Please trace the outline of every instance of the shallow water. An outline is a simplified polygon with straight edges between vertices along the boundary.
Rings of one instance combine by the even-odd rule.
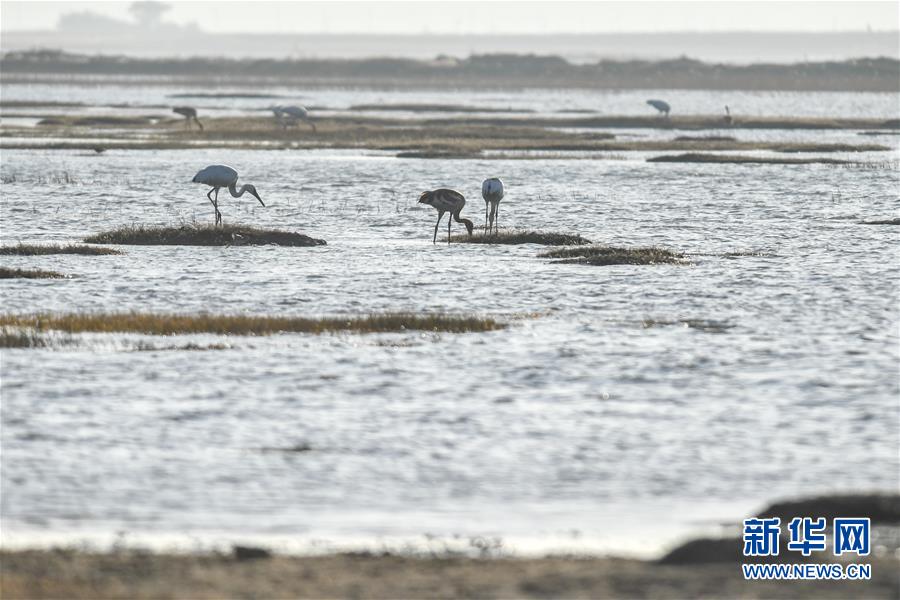
[[[510,319],[508,330],[481,334],[290,335],[228,339],[229,350],[131,352],[140,340],[162,346],[221,341],[212,335],[160,341],[140,336],[87,336],[74,348],[2,351],[2,543],[112,538],[121,530],[138,540],[169,540],[185,545],[252,538],[297,548],[390,544],[449,545],[484,535],[522,552],[566,548],[652,553],[687,532],[743,516],[773,498],[864,489],[896,490],[898,486],[898,291],[900,287],[897,227],[857,225],[858,220],[898,217],[898,170],[800,166],[652,164],[635,152],[622,160],[409,160],[331,151],[206,150],[84,152],[4,149],[1,168],[2,243],[70,241],[119,225],[212,222],[204,188],[188,183],[198,168],[226,161],[258,188],[268,207],[224,195],[224,221],[297,230],[329,241],[319,248],[253,248],[127,247],[123,256],[2,257],[4,266],[58,269],[75,277],[60,281],[2,281],[5,312],[118,310],[318,315],[407,310],[479,313]],[[597,242],[626,246],[659,245],[690,254],[694,266],[559,266],[537,257],[541,247],[431,244],[435,213],[414,202],[423,189],[452,186],[470,198],[463,215],[483,223],[480,180],[499,174],[507,184],[500,225],[579,233]],[[898,159],[895,152],[853,155],[863,160]],[[764,254],[729,259],[718,255],[737,251]]]
[[[41,114],[58,113],[137,115],[167,115],[172,105],[190,105],[198,108],[200,115],[218,116],[248,114],[265,110],[274,104],[301,104],[314,108],[312,116],[331,110],[344,111],[358,105],[431,104],[502,109],[542,116],[551,115],[567,118],[582,116],[578,111],[604,115],[654,115],[657,111],[646,104],[646,99],[659,98],[666,100],[672,107],[672,115],[723,114],[727,104],[737,120],[744,116],[831,117],[896,119],[900,114],[900,93],[736,91],[701,90],[628,90],[532,89],[519,93],[502,90],[445,89],[439,90],[421,90],[338,88],[309,88],[259,85],[252,87],[220,88],[188,84],[164,85],[116,84],[99,77],[94,83],[47,84],[41,83],[7,83],[3,85],[3,102],[74,102],[89,106],[40,108]],[[275,96],[271,98],[209,97],[177,97],[184,94],[249,93]],[[359,113],[400,118],[414,113],[368,109]],[[36,112],[33,108],[4,107],[4,115]],[[453,112],[414,114],[433,117],[454,116]]]

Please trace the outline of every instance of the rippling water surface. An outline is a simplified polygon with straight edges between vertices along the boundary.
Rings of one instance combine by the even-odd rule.
[[[360,544],[497,537],[518,550],[574,547],[647,550],[696,526],[739,517],[776,497],[898,487],[898,228],[857,224],[861,220],[898,217],[897,170],[799,166],[654,164],[633,153],[628,160],[407,160],[331,151],[110,151],[100,156],[74,151],[2,151],[2,242],[62,242],[121,225],[212,222],[205,188],[188,183],[199,167],[228,162],[259,189],[268,207],[225,196],[224,221],[297,230],[329,241],[323,248],[126,247],[124,256],[3,257],[3,265],[54,269],[74,275],[67,280],[6,280],[1,286],[4,312],[115,310],[316,315],[408,310],[479,313],[511,320],[508,330],[478,334],[292,335],[222,339],[196,335],[198,343],[227,342],[229,349],[136,351],[139,342],[177,346],[189,340],[93,335],[74,347],[2,351],[2,511],[5,543],[115,534],[186,540],[269,538],[291,545]],[[463,215],[482,223],[481,179],[499,174],[507,184],[500,225],[579,233],[597,242],[622,246],[659,245],[689,254],[693,266],[587,266],[550,264],[534,246],[432,245],[434,210],[415,205],[419,192],[441,186],[458,188],[469,200]],[[861,160],[897,160],[894,152],[863,154]]]

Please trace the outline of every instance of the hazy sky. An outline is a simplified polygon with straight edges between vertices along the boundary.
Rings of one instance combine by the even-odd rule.
[[[192,22],[208,32],[317,32],[340,33],[358,32],[381,33],[518,33],[676,31],[749,31],[798,31],[897,30],[900,18],[900,3],[893,1],[869,2],[788,1],[770,2],[725,1],[711,2],[533,2],[511,1],[473,2],[464,1],[414,2],[357,1],[351,2],[249,2],[217,1],[173,1],[163,20],[184,25]],[[131,20],[128,2],[70,2],[4,1],[0,2],[0,23],[5,31],[53,29],[61,15],[70,12],[90,11],[121,20]]]

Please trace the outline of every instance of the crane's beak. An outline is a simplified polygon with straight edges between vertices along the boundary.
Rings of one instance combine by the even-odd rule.
[[[260,203],[264,208],[266,206],[258,194],[254,192],[251,192],[251,193]]]

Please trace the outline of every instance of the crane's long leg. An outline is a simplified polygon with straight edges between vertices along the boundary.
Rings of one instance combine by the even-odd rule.
[[[495,224],[496,232],[498,236],[499,234],[499,203],[498,201],[495,207],[495,212],[494,216],[492,220]]]
[[[217,188],[210,188],[207,194],[207,196],[210,202],[214,207],[214,215],[217,225],[218,223],[218,215],[217,202],[213,200],[212,195],[213,191],[217,191]]]
[[[453,213],[451,213],[451,215],[448,219],[448,238],[447,240],[448,244],[450,243],[451,227],[453,219]]]
[[[439,212],[437,221],[435,227],[434,231],[433,244],[436,243],[436,237],[439,225],[442,217],[444,213],[443,212]]]
[[[484,225],[485,236],[487,235],[488,231],[489,208],[489,203],[486,199],[485,202],[485,227]]]

